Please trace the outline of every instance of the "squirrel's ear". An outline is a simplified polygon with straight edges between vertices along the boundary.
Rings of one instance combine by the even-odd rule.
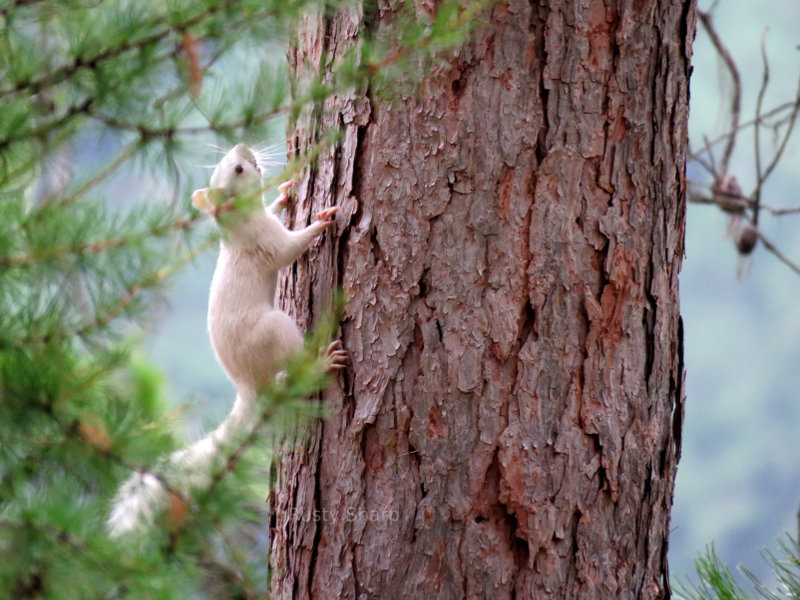
[[[208,189],[206,188],[195,190],[192,195],[192,202],[195,208],[207,212],[211,211],[214,207],[208,197]]]

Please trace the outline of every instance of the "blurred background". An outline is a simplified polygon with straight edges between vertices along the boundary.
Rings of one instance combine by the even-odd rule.
[[[763,548],[776,549],[775,539],[787,531],[796,537],[800,482],[800,277],[759,246],[748,260],[741,261],[727,232],[729,217],[713,206],[692,204],[688,210],[686,254],[681,280],[681,297],[685,331],[687,398],[682,458],[679,466],[670,544],[671,577],[684,579],[693,573],[692,559],[713,541],[722,560],[730,565],[745,564],[760,577],[770,578],[760,553]],[[230,409],[234,392],[215,360],[206,333],[206,304],[217,250],[208,251],[175,278],[142,335],[148,357],[164,370],[172,400],[183,407],[187,438],[196,439]],[[795,0],[722,0],[714,7],[714,24],[740,68],[743,88],[742,123],[753,118],[762,73],[761,40],[765,27],[771,79],[763,107],[768,109],[795,98],[800,70],[800,4]],[[726,70],[702,29],[698,25],[692,78],[690,131],[694,149],[729,127],[731,84]],[[763,202],[779,207],[800,206],[800,137],[795,136],[777,169],[762,191]],[[800,214],[776,218],[764,213],[760,228],[790,257],[800,262]],[[747,194],[755,183],[753,128],[742,130],[730,168]],[[107,190],[122,202],[131,202],[167,182],[141,181],[135,172],[117,174]],[[193,149],[197,163],[181,165],[198,187],[206,186],[211,166],[222,156],[204,139]],[[87,136],[76,161],[90,169],[115,141]],[[282,49],[274,47],[251,48],[236,61],[236,70],[282,59]],[[283,158],[284,131],[278,123],[270,140],[244,140],[279,144],[278,158]],[[708,182],[708,175],[695,164],[688,165],[689,179]],[[762,141],[767,161],[774,150],[774,138],[766,132]]]
[[[759,246],[742,265],[727,230],[730,219],[714,206],[691,204],[688,209],[685,260],[680,281],[682,312],[685,327],[686,403],[682,457],[678,469],[670,542],[670,571],[673,578],[684,578],[693,572],[692,559],[712,540],[722,560],[731,566],[743,564],[763,578],[770,576],[760,556],[761,548],[777,549],[775,540],[786,531],[797,537],[797,515],[800,504],[800,277]],[[720,0],[713,9],[714,23],[738,66],[742,81],[742,123],[753,119],[762,75],[761,39],[766,27],[766,45],[771,79],[763,105],[766,110],[796,98],[800,71],[800,5],[794,0],[751,2],[744,0]],[[698,23],[691,83],[690,135],[693,149],[701,149],[704,135],[710,138],[729,129],[731,80],[707,36]],[[762,202],[779,207],[800,206],[800,136],[794,135],[777,169],[762,189]],[[762,213],[761,230],[791,259],[800,262],[800,214],[775,217]],[[747,194],[755,187],[754,129],[740,132],[730,168]],[[770,131],[762,133],[762,162],[767,162],[776,148]],[[695,164],[688,165],[689,179],[708,181],[708,176]],[[700,1],[700,7],[707,10],[711,4]]]

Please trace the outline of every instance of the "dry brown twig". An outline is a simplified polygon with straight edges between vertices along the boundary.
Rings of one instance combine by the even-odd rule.
[[[698,11],[698,18],[730,75],[733,86],[731,97],[731,120],[729,130],[713,139],[703,136],[704,146],[698,153],[690,148],[689,157],[709,173],[712,179],[711,183],[690,181],[689,201],[694,203],[713,204],[731,216],[731,233],[738,252],[743,256],[750,254],[760,240],[764,248],[795,272],[800,275],[800,267],[777,248],[758,227],[760,214],[763,210],[774,216],[780,216],[800,213],[800,206],[784,208],[767,205],[762,202],[762,189],[782,158],[795,127],[800,110],[800,82],[794,99],[765,112],[762,107],[770,79],[770,67],[766,50],[766,37],[768,30],[764,30],[761,41],[761,53],[763,65],[762,78],[758,94],[754,119],[744,123],[740,123],[741,103],[741,78],[733,57],[714,27],[710,11]],[[730,162],[739,132],[748,127],[754,127],[754,154],[756,181],[753,191],[748,195],[743,193],[735,175],[729,172]],[[776,152],[765,165],[762,153],[761,131],[764,126],[771,129],[778,140]],[[723,146],[719,160],[714,148],[723,142]]]
[[[738,131],[739,123],[741,107],[741,79],[734,59],[712,25],[710,13],[698,11],[698,17],[718,53],[723,60],[731,76],[734,88],[731,100],[731,130]],[[726,174],[730,159],[732,155],[736,140],[736,133],[728,137],[718,172]]]

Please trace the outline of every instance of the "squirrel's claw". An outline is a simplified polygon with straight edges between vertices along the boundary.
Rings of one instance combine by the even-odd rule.
[[[340,340],[334,340],[327,348],[324,353],[325,358],[329,362],[325,369],[329,372],[345,368],[347,364],[349,356],[348,352],[344,349]]]
[[[281,209],[288,209],[293,200],[288,191],[294,186],[294,182],[290,180],[283,183],[279,185],[277,189],[279,194],[275,201],[275,205]]]
[[[334,221],[333,220],[340,207],[337,206],[326,209],[322,211],[317,214],[316,221],[321,222],[325,222],[326,225],[333,225]]]

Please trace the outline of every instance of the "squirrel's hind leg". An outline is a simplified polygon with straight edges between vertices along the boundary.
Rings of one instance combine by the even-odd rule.
[[[276,369],[284,367],[291,358],[302,350],[303,344],[303,336],[292,318],[280,310],[274,309],[265,312],[261,317],[251,333],[251,339],[255,340],[250,350],[252,354],[254,382],[256,388],[266,385],[276,374]]]

